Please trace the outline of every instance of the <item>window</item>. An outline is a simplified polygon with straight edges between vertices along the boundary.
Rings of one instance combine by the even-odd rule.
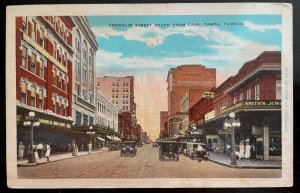
[[[40,59],[40,78],[44,79],[44,60],[42,59]]]
[[[112,86],[115,86],[115,83],[113,81]]]
[[[39,108],[42,109],[43,109],[44,105],[44,92],[45,91],[41,90],[39,92]]]
[[[31,71],[32,73],[36,74],[36,54],[32,53],[31,62]]]
[[[260,88],[258,84],[256,86],[255,84],[255,89],[254,92],[255,90],[254,96],[255,94],[254,98],[255,96],[254,100],[260,100]]]
[[[53,55],[54,58],[57,59],[57,53],[56,55],[57,51],[57,44],[58,43],[54,42]]]
[[[76,83],[75,86],[75,88],[77,96],[81,96],[81,92],[80,85]]]
[[[81,113],[77,111],[76,112],[76,117],[75,121],[76,125],[81,125]]]
[[[115,92],[115,89],[113,87],[112,92]]]
[[[28,61],[27,57],[28,51],[27,47],[23,46],[22,47],[22,68],[23,66],[26,70],[28,67],[27,68]]]
[[[247,89],[246,101],[247,100],[251,100],[251,89]]]
[[[36,23],[37,22],[33,21],[33,25],[31,29],[31,36],[34,41],[36,41]]]
[[[276,80],[276,100],[281,100],[281,80]]]
[[[115,94],[112,94],[112,98],[115,98]]]
[[[112,103],[115,104],[115,100],[112,100]]]
[[[63,108],[62,99],[60,99],[60,113],[62,116],[63,112]]]
[[[63,61],[65,68],[67,65],[67,54],[68,53],[64,52],[64,61]]]
[[[237,99],[236,95],[233,99],[233,104],[236,104],[237,103]]]
[[[31,90],[31,106],[36,107],[36,89],[34,85],[32,85]]]
[[[63,73],[59,72],[59,76],[58,85],[59,88],[62,88],[62,74]]]
[[[56,113],[56,103],[54,98],[53,110],[52,108],[53,113]]]
[[[43,48],[44,46],[44,32],[45,34],[44,29],[41,29],[41,30],[40,34],[41,32],[40,37],[39,43]]]
[[[93,125],[93,117],[90,117],[89,120],[89,124],[92,125]]]
[[[63,48],[59,47],[59,52],[58,61],[61,62],[62,62],[62,56],[63,52],[62,54],[62,49]]]
[[[116,98],[119,98],[119,96],[120,95],[116,94]]]
[[[88,115],[83,114],[83,125],[88,125]]]
[[[27,34],[27,17],[22,17],[22,31]]]
[[[243,93],[240,93],[239,97],[239,101],[243,101]]]
[[[22,82],[21,85],[21,103],[26,104],[27,104],[27,84],[24,82]]]

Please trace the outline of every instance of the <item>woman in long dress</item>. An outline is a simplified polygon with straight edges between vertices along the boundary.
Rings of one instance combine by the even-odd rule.
[[[22,143],[23,142],[20,142],[18,148],[18,158],[21,160],[23,160],[24,155],[25,147]]]
[[[250,155],[250,152],[251,147],[248,142],[245,147],[245,157],[246,161],[249,161],[251,153]]]
[[[39,162],[39,158],[37,150],[37,145],[34,145],[33,150],[34,158],[34,162],[37,163]]]
[[[45,147],[46,151],[45,156],[47,159],[47,161],[50,161],[49,156],[50,156],[51,148],[49,144],[46,144],[46,149]]]
[[[244,145],[242,141],[239,146],[239,160],[242,160],[244,157]]]

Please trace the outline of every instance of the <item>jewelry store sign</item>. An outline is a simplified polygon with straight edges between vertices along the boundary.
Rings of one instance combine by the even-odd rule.
[[[277,100],[273,101],[243,101],[232,106],[224,109],[221,109],[221,114],[225,114],[228,113],[241,109],[280,109],[281,107],[281,101]]]
[[[216,112],[217,111],[213,110],[208,113],[206,113],[204,119],[205,117],[205,121],[207,121],[216,117]]]

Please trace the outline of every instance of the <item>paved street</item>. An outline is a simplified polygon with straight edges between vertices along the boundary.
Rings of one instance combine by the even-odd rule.
[[[219,164],[209,161],[197,162],[181,155],[179,162],[172,160],[159,161],[158,156],[158,148],[153,148],[151,144],[145,145],[141,148],[138,148],[137,156],[133,157],[120,157],[120,151],[114,151],[102,152],[75,158],[58,161],[31,167],[18,167],[18,176],[21,178],[100,178],[184,178],[188,177],[193,178],[202,178],[200,177],[211,178],[272,178],[281,177],[281,169],[245,169],[229,168]]]

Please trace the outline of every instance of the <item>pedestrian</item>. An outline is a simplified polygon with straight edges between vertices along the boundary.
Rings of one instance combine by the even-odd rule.
[[[88,150],[90,154],[92,150],[92,143],[91,141],[88,145]]]
[[[256,154],[254,145],[251,145],[250,151],[251,157],[250,159],[255,160],[256,158],[255,159],[256,155],[254,154]]]
[[[45,156],[47,159],[47,161],[50,161],[49,157],[51,152],[51,148],[49,143],[46,143],[45,148],[46,151]]]
[[[37,151],[39,159],[41,159],[42,155],[43,147],[42,143],[39,143],[37,146]]]
[[[18,158],[21,160],[23,160],[24,155],[25,147],[22,142],[20,142],[18,148]]]
[[[74,146],[74,150],[72,154],[72,156],[77,156],[78,154],[78,148],[77,144],[73,144],[76,146]]]
[[[37,150],[37,146],[39,145],[34,145],[33,148],[33,161],[34,163],[38,163],[39,161],[39,156]]]
[[[248,161],[249,161],[250,157],[250,150],[251,148],[249,144],[250,140],[248,139],[244,142],[246,142],[245,151],[245,160]]]
[[[71,144],[69,143],[67,144],[68,152],[71,152]]]
[[[244,158],[244,151],[245,153],[244,147],[244,143],[242,140],[239,146],[239,160],[243,160]]]

